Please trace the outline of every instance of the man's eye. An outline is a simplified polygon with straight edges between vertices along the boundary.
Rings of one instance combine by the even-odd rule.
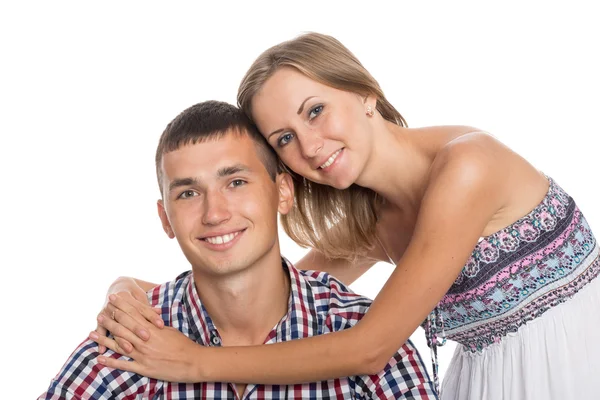
[[[286,145],[293,139],[294,135],[291,133],[287,133],[283,135],[278,139],[278,146],[281,147],[285,146]]]
[[[187,191],[183,191],[178,197],[179,198],[184,199],[196,196],[196,193],[192,190],[185,190]]]
[[[323,110],[323,106],[321,105],[315,107],[309,111],[309,120],[311,120],[317,117],[322,111]]]
[[[230,185],[233,187],[238,187],[243,185],[246,184],[246,181],[239,179],[235,179],[237,180],[232,181]]]

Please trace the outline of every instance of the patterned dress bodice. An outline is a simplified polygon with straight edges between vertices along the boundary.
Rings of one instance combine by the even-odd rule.
[[[549,190],[540,204],[528,214],[504,229],[480,240],[466,264],[446,295],[442,298],[433,314],[438,317],[424,324],[427,334],[443,332],[447,338],[460,343],[473,352],[481,351],[492,344],[500,342],[507,334],[517,331],[521,326],[538,317],[551,308],[567,300],[599,274],[598,246],[587,222],[574,202],[553,180],[549,179]]]

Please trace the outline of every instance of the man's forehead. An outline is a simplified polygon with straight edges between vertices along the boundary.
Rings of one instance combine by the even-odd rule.
[[[164,176],[170,178],[174,175],[189,174],[217,174],[221,169],[236,166],[248,172],[257,171],[262,164],[254,143],[247,135],[237,134],[228,134],[221,137],[211,138],[201,142],[187,144],[163,155],[161,164]]]

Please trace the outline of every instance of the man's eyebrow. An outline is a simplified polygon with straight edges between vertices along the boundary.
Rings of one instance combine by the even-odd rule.
[[[190,186],[198,184],[198,180],[194,178],[182,178],[180,179],[176,179],[170,183],[169,188],[169,192],[172,192],[174,189],[185,186]]]
[[[251,171],[249,167],[243,164],[239,163],[234,165],[225,167],[219,169],[217,173],[217,177],[222,178],[242,172],[249,172]]]
[[[217,178],[223,178],[237,173],[244,172],[250,172],[251,170],[248,166],[240,163],[234,165],[221,168],[217,171]],[[182,187],[189,186],[198,185],[200,181],[196,178],[184,178],[176,179],[171,182],[169,186],[169,192],[170,192],[177,188]]]

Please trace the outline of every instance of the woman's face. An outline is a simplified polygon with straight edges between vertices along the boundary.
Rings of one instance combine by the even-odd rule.
[[[359,178],[367,162],[371,152],[372,126],[366,112],[368,105],[375,111],[375,99],[371,96],[364,98],[357,94],[335,89],[310,79],[295,69],[284,67],[275,72],[252,100],[253,119],[261,132],[287,166],[297,173],[312,181],[342,189],[347,188]]]

